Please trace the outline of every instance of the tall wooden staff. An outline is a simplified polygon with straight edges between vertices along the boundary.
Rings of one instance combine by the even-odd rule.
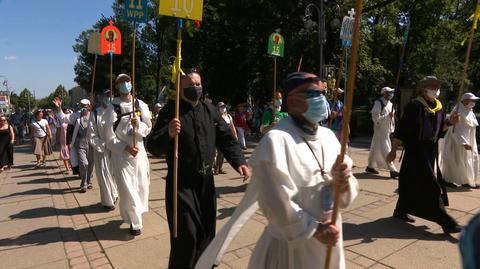
[[[473,25],[470,31],[469,37],[469,41],[467,49],[466,57],[465,58],[464,67],[460,82],[460,88],[458,98],[458,104],[460,101],[464,91],[464,83],[466,79],[467,76],[470,58],[471,50],[473,42],[475,30],[477,29],[478,20],[480,19],[480,0],[477,0],[476,8],[475,12],[473,16]]]
[[[464,83],[467,77],[468,69],[469,65],[470,57],[473,41],[475,30],[476,30],[478,25],[478,21],[480,18],[480,0],[477,0],[477,2],[475,12],[473,16],[473,23],[469,36],[469,40],[465,59],[464,66],[460,82],[460,87],[457,100],[457,105],[455,111],[455,112],[459,112],[458,111],[462,96],[464,92]],[[455,132],[455,128],[456,126],[454,124],[452,131]]]
[[[177,50],[176,57],[172,72],[172,80],[176,85],[175,114],[175,118],[179,120],[180,82],[181,76],[183,72],[181,69],[181,48],[182,38],[183,18],[195,21],[195,27],[200,26],[200,21],[202,20],[203,10],[203,1],[199,0],[192,0],[188,10],[186,4],[182,7],[178,5],[178,1],[159,1],[159,15],[169,16],[178,18],[177,22],[178,26],[177,37]],[[179,138],[176,134],[174,141],[174,156],[173,179],[173,237],[177,238],[178,230],[177,232],[178,207],[177,202],[178,190],[178,146]]]
[[[355,5],[355,18],[352,51],[349,67],[349,75],[344,110],[344,118],[342,124],[341,147],[341,151],[338,160],[339,163],[343,162],[347,149],[348,133],[349,129],[348,127],[350,122],[352,109],[354,88],[358,55],[360,35],[360,25],[362,13],[362,0],[356,0]],[[335,187],[332,217],[331,223],[336,223],[339,209],[339,205],[340,191],[338,187]],[[329,269],[331,260],[332,246],[328,246],[324,269]]]
[[[139,0],[137,1],[133,0],[129,1],[124,1],[124,16],[127,21],[133,21],[133,31],[132,54],[132,72],[131,70],[132,78],[132,110],[133,116],[134,118],[136,113],[135,109],[136,91],[135,68],[136,41],[136,22],[147,22],[147,14],[148,0]],[[136,140],[135,138],[136,134],[135,130],[136,126],[132,126],[133,130],[132,135],[132,146],[136,146]]]
[[[174,65],[174,70],[176,91],[175,106],[175,118],[179,120],[180,114],[179,116],[180,88],[181,76],[183,72],[181,69],[181,52],[182,36],[183,20],[178,18],[177,43],[177,50],[176,57]],[[178,231],[177,227],[178,213],[178,156],[178,148],[179,138],[178,134],[175,135],[174,144],[173,183],[173,194],[174,192],[173,201],[173,237],[177,239]]]

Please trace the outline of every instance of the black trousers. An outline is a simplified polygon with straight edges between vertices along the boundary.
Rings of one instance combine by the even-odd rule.
[[[187,176],[183,175],[178,181],[178,195],[177,238],[173,238],[173,196],[172,192],[173,186],[171,174],[167,175],[166,198],[166,203],[167,215],[170,232],[170,242],[171,248],[169,262],[169,269],[193,269],[197,261],[210,242],[212,241],[215,235],[216,223],[216,196],[213,178],[213,174],[204,175],[196,173]]]

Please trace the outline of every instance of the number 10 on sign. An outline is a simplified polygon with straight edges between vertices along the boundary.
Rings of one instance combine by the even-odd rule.
[[[201,21],[203,13],[203,0],[160,0],[159,10],[159,14],[162,15],[188,19],[193,20],[197,20]]]

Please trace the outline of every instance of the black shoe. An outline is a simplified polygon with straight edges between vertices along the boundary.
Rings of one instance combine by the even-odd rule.
[[[397,179],[399,176],[399,172],[395,171],[390,171],[390,178],[395,179]]]
[[[406,222],[413,223],[415,222],[415,219],[407,214],[405,213],[400,213],[394,212],[393,217],[404,221]]]
[[[79,192],[82,193],[86,193],[87,191],[87,187],[86,186],[82,186],[82,188],[81,186]]]
[[[371,168],[367,166],[367,168],[365,170],[366,172],[374,174],[379,174],[379,173],[376,169],[372,168]]]
[[[442,225],[443,232],[446,234],[457,233],[461,232],[462,228],[462,227],[458,225],[453,225],[455,226],[443,227]]]
[[[137,236],[141,235],[141,229],[133,229],[132,225],[130,225],[130,229],[129,231],[132,236]]]

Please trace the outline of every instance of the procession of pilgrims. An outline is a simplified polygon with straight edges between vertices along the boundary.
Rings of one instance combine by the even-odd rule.
[[[261,210],[269,223],[255,246],[248,268],[312,268],[325,262],[328,246],[332,247],[332,268],[346,268],[343,247],[341,213],[335,223],[331,222],[334,189],[339,188],[339,208],[347,208],[359,193],[359,185],[352,173],[353,162],[347,155],[342,163],[336,160],[340,152],[341,124],[345,109],[343,103],[345,91],[339,88],[328,90],[327,83],[314,74],[294,71],[287,76],[274,104],[284,115],[264,133],[248,162],[236,135],[217,107],[202,99],[203,90],[200,70],[187,68],[180,81],[180,118],[175,118],[175,101],[171,100],[161,108],[154,123],[147,104],[132,95],[132,83],[129,75],[121,74],[116,77],[113,91],[109,89],[102,91],[95,106],[87,99],[81,100],[79,112],[63,113],[61,98],[54,99],[56,117],[62,122],[75,126],[72,141],[71,161],[76,163],[81,181],[80,192],[86,192],[92,184],[93,170],[98,181],[101,203],[107,212],[118,206],[122,220],[130,225],[129,234],[140,237],[143,227],[142,214],[148,211],[150,172],[147,150],[154,156],[165,156],[168,168],[166,180],[166,205],[168,222],[171,235],[169,268],[210,268],[219,264],[228,246],[242,227],[257,210]],[[469,92],[462,95],[459,103],[447,114],[439,98],[442,81],[434,76],[427,76],[418,82],[415,95],[404,108],[402,115],[398,116],[393,102],[395,90],[387,86],[379,89],[370,111],[373,131],[366,173],[378,174],[384,171],[399,182],[399,198],[392,216],[404,222],[415,222],[415,216],[438,223],[445,233],[458,233],[462,227],[444,210],[449,204],[446,186],[476,188],[480,185],[479,164],[475,130],[478,125],[473,109],[480,98]],[[216,233],[216,199],[213,169],[217,152],[222,153],[226,160],[248,184],[244,197],[227,223]],[[178,236],[173,237],[173,173],[174,139],[178,135]],[[401,166],[399,170],[394,164],[399,146],[403,147]]]

